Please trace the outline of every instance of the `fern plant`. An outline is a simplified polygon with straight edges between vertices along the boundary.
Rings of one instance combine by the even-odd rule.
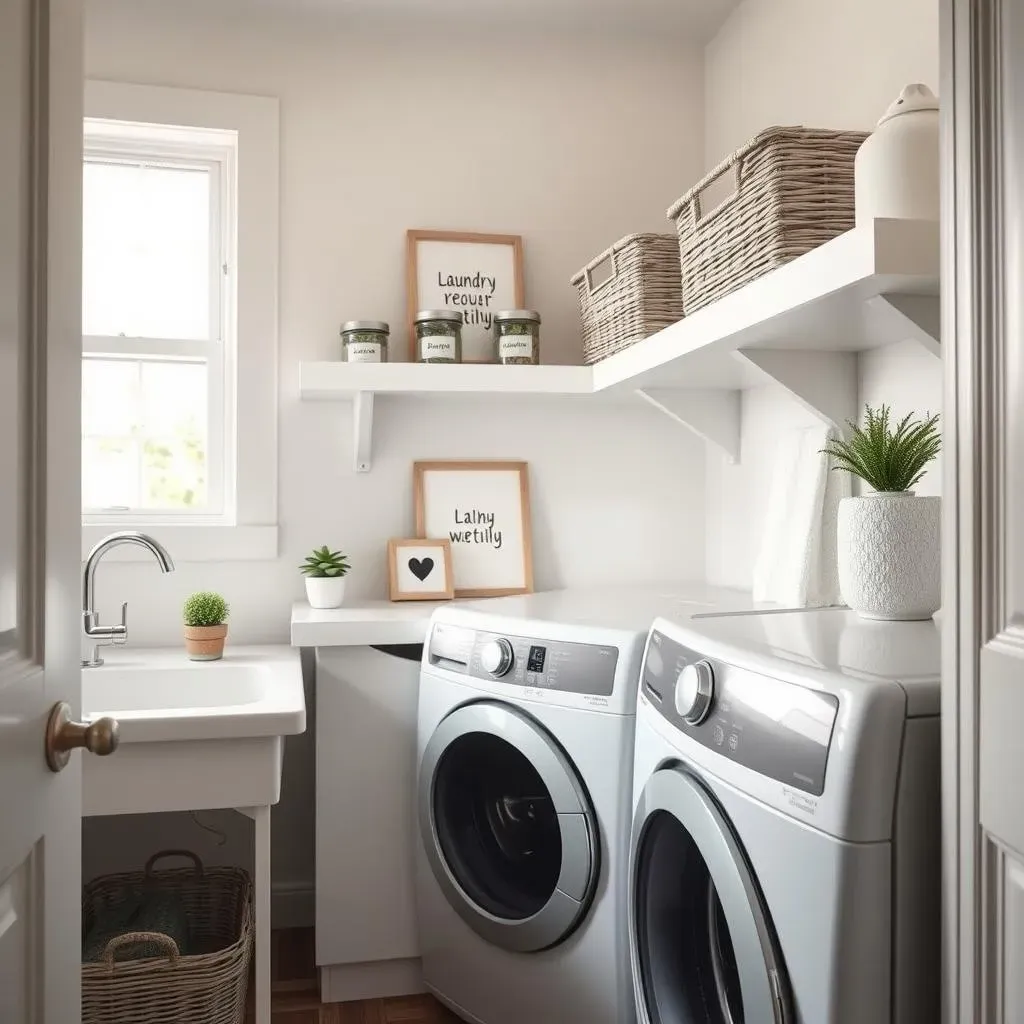
[[[299,571],[305,576],[315,578],[337,578],[344,577],[350,570],[350,565],[347,556],[338,551],[331,551],[326,545],[318,549],[314,548],[311,554],[307,556],[303,564],[299,566]]]
[[[221,625],[226,622],[229,611],[229,605],[219,593],[202,591],[194,593],[186,600],[183,611],[184,625],[191,627],[201,627]]]
[[[880,492],[904,492],[910,490],[920,481],[927,467],[937,456],[941,448],[941,437],[938,427],[939,416],[926,413],[924,419],[915,419],[913,414],[907,414],[893,429],[890,425],[891,413],[887,404],[876,409],[866,406],[864,427],[848,422],[851,431],[849,440],[831,440],[823,451],[838,462],[834,469],[846,471],[862,479],[873,489]]]

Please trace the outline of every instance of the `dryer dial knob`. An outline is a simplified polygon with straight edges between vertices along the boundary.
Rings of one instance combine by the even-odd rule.
[[[675,706],[677,711],[688,724],[697,725],[704,721],[710,712],[714,696],[714,670],[708,661],[702,660],[684,667],[678,676],[675,688]]]
[[[507,674],[514,665],[514,655],[510,642],[505,639],[496,639],[487,642],[481,649],[480,662],[485,671],[495,678],[499,678]]]

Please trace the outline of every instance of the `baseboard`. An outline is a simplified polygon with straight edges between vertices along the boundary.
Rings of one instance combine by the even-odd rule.
[[[282,882],[271,884],[271,911],[272,927],[276,929],[301,928],[313,927],[315,923],[315,890],[313,885],[303,882]]]
[[[320,990],[322,1003],[331,1003],[392,997],[419,994],[427,991],[422,976],[421,962],[419,957],[381,961],[325,966],[320,967]]]

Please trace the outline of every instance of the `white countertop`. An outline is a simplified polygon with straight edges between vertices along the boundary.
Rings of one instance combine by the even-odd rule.
[[[297,647],[322,647],[424,643],[431,615],[440,602],[405,602],[395,603],[385,600],[367,600],[335,609],[313,609],[304,600],[293,604],[291,620],[291,644]]]

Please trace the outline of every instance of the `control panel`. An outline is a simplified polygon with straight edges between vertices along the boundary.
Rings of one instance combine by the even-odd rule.
[[[658,712],[678,729],[707,748],[764,775],[814,795],[823,794],[828,755],[839,706],[836,695],[711,660],[656,631],[649,638],[641,690]]]
[[[576,643],[493,633],[438,622],[432,631],[428,650],[429,663],[440,668],[491,681],[504,681],[514,685],[562,692],[610,697],[613,692],[619,650],[614,646]]]

